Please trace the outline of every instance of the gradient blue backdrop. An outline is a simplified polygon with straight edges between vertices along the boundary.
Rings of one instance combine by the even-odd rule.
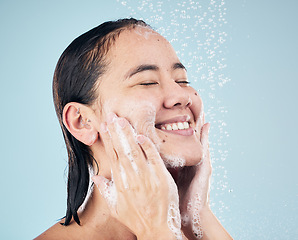
[[[221,219],[223,224],[235,239],[298,239],[298,179],[297,174],[298,166],[297,147],[298,123],[297,102],[298,72],[297,67],[298,19],[297,14],[298,2],[293,0],[277,1],[237,0],[226,0],[225,18],[227,22],[220,30],[227,32],[226,41],[223,48],[226,66],[224,73],[230,80],[225,86],[216,89],[216,99],[226,111],[225,115],[206,116],[208,121],[219,118],[226,132],[223,149],[227,149],[226,160],[220,162],[224,173],[219,172],[217,180],[223,176],[226,182],[221,189],[213,188],[214,210]],[[156,4],[161,4],[152,0],[153,8],[147,11],[140,7],[142,1],[60,1],[16,1],[0,0],[0,16],[1,36],[0,40],[1,118],[1,162],[0,173],[1,195],[0,239],[31,239],[52,225],[65,214],[66,200],[66,186],[65,181],[66,155],[65,148],[52,103],[51,83],[55,65],[61,53],[75,37],[104,21],[132,15],[149,21]],[[209,85],[205,83],[203,87],[202,96],[207,107],[211,108],[215,101],[208,97]],[[156,23],[156,28],[169,24],[170,18]],[[179,8],[185,1],[171,1],[172,6]],[[216,143],[216,132],[218,128],[214,127],[211,141]],[[200,80],[193,83],[196,88],[200,88]],[[201,0],[202,6],[210,0]],[[175,48],[179,51],[179,44],[175,44]]]

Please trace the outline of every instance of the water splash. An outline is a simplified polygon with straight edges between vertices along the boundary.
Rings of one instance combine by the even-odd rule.
[[[210,140],[211,147],[210,152],[212,159],[213,167],[212,192],[218,200],[222,194],[233,192],[229,186],[227,172],[223,165],[229,154],[226,143],[229,136],[227,129],[228,125],[224,119],[228,112],[227,108],[223,104],[217,93],[231,81],[225,70],[227,66],[225,57],[226,49],[227,34],[224,30],[224,27],[227,23],[226,17],[227,9],[224,0],[194,1],[195,0],[173,1],[168,0],[160,1],[145,0],[141,1],[127,0],[125,1],[117,0],[119,7],[123,7],[129,16],[144,20],[154,28],[155,30],[168,39],[175,49],[180,59],[187,68],[189,78],[193,87],[197,89],[203,99],[206,111],[205,115],[207,121],[211,123]],[[213,209],[217,215],[227,208],[223,202],[217,200],[210,203]]]

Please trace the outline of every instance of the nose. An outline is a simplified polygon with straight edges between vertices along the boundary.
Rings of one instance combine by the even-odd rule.
[[[177,83],[173,81],[173,82],[167,84],[167,85],[168,86],[163,89],[164,93],[164,99],[163,106],[168,109],[175,108],[186,108],[191,106],[192,105],[192,101],[186,88],[186,87],[181,86]]]

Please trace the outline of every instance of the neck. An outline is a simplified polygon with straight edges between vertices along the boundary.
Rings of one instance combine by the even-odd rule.
[[[68,226],[74,228],[78,231],[73,231],[77,237],[81,236],[81,239],[88,239],[92,240],[99,239],[105,239],[109,240],[124,239],[135,240],[136,238],[133,233],[131,233],[129,229],[122,224],[113,217],[112,217],[107,204],[105,200],[101,195],[95,186],[86,204],[84,209],[82,209],[79,215],[81,226],[77,225],[74,221]]]
[[[81,226],[75,224],[80,231],[82,235],[81,239],[104,239],[111,240],[122,239],[135,240],[136,238],[133,233],[130,232],[130,230],[112,216],[106,201],[102,196],[96,186],[94,186],[89,197],[84,205],[84,208],[80,210],[79,215]],[[98,140],[91,148],[95,158],[101,161],[96,161],[101,165],[97,166],[92,166],[96,173],[98,166],[100,170],[100,175],[110,179],[110,173],[111,171],[108,162],[109,160],[106,156],[105,150],[102,144]]]

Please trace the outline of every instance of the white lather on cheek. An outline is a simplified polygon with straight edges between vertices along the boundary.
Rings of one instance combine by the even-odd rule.
[[[149,101],[138,101],[140,102],[130,101],[132,102],[127,104],[130,105],[128,118],[132,120],[131,124],[133,125],[134,129],[136,129],[140,135],[141,134],[142,134],[150,138],[155,143],[158,138],[155,128],[156,114],[156,110],[154,105]]]

